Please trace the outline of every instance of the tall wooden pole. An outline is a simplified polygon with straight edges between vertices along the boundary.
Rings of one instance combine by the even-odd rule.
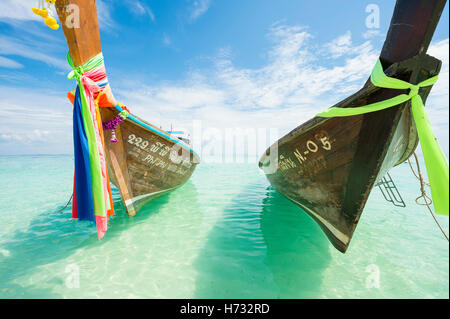
[[[70,53],[76,67],[77,66],[82,65],[101,52],[101,44],[98,24],[96,2],[95,0],[57,0],[55,6],[66,38]]]

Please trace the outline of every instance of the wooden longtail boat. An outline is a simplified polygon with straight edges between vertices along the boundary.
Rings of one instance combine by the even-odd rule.
[[[116,142],[111,142],[112,130],[104,130],[103,144],[105,148],[106,160],[110,180],[119,190],[128,215],[133,217],[141,207],[156,197],[176,188],[186,182],[192,174],[196,166],[200,162],[199,157],[186,142],[171,134],[156,127],[131,113],[115,130]],[[55,5],[68,45],[70,53],[75,67],[83,65],[92,58],[101,53],[100,37],[97,18],[96,0],[57,0]],[[122,110],[121,106],[109,107],[98,106],[102,123],[104,123],[117,117]],[[79,12],[79,27],[73,27],[65,22],[75,12]],[[68,9],[70,5],[76,5],[79,10],[73,11]]]
[[[411,156],[418,143],[418,137],[410,106],[410,101],[381,111],[353,116],[328,118],[316,117],[299,126],[273,144],[260,159],[259,166],[263,170],[273,187],[299,206],[317,222],[334,246],[341,252],[346,252],[372,187],[392,168],[403,162]],[[441,61],[425,54],[427,50],[445,4],[446,0],[398,0],[396,4],[388,33],[380,57],[381,62],[386,75],[416,84],[438,74],[441,66]],[[361,106],[388,99],[398,95],[400,90],[377,88],[368,80],[361,90],[335,105],[335,107],[348,108]],[[431,89],[431,86],[420,89],[419,94],[424,102]],[[407,89],[400,92],[408,94]]]

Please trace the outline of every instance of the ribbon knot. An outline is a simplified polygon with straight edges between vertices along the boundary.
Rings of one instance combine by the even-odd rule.
[[[79,67],[74,67],[72,71],[68,74],[68,79],[74,79],[80,80],[82,77],[84,73],[84,70],[82,66],[77,66]]]
[[[434,206],[436,213],[449,216],[449,169],[448,162],[439,144],[432,131],[430,122],[425,110],[422,99],[419,94],[419,88],[433,85],[438,80],[438,75],[434,76],[415,85],[405,81],[387,76],[384,71],[379,59],[371,73],[370,79],[373,85],[381,88],[392,89],[410,89],[409,94],[401,94],[392,98],[363,106],[350,108],[345,108],[333,107],[315,116],[328,118],[359,115],[382,110],[401,104],[410,100],[411,102],[411,108],[419,139],[422,149],[429,179]]]
[[[408,95],[411,97],[409,98],[411,98],[418,95],[420,87],[419,85],[412,85],[410,89],[410,91]]]
[[[82,78],[84,73],[96,68],[101,67],[103,64],[103,57],[102,53],[100,53],[96,56],[89,60],[86,64],[78,66],[75,66],[69,52],[67,55],[67,60],[72,69],[72,71],[67,75],[68,79],[77,79],[79,83],[80,84]]]

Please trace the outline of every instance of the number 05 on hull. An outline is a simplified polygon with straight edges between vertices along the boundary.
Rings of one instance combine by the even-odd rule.
[[[316,117],[299,126],[271,146],[261,158],[259,164],[274,188],[298,205],[316,221],[336,248],[342,252],[346,252],[372,187],[393,167],[403,162],[411,156],[418,143],[418,133],[412,116],[410,100],[395,106],[374,112],[350,116],[325,118]],[[441,61],[425,54],[429,45],[445,4],[446,0],[398,0],[394,12],[389,30],[379,59],[386,75],[413,84],[417,84],[438,74],[441,66]],[[336,105],[335,108],[356,108],[389,99],[399,95],[399,90],[376,87],[368,80],[361,90]],[[419,90],[420,96],[424,103],[432,87],[428,86]],[[402,90],[404,94],[409,94],[408,90]]]

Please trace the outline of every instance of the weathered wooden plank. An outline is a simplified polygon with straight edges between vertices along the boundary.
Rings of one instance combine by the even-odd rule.
[[[410,102],[405,103],[382,111],[361,115],[341,118],[314,118],[296,128],[271,146],[261,158],[259,165],[266,173],[267,178],[275,188],[306,211],[320,226],[336,248],[342,252],[346,251],[371,190],[377,180],[383,176],[391,167],[402,162],[410,156],[417,145],[417,135],[410,111]],[[398,0],[396,5],[388,34],[380,56],[386,74],[413,83],[417,83],[437,74],[440,70],[441,62],[425,54],[445,4],[446,0]],[[385,100],[400,94],[399,90],[380,89],[373,87],[369,79],[361,90],[336,105],[338,107],[355,107]],[[431,88],[420,90],[421,97],[425,101]],[[279,167],[274,171],[269,166],[277,162]],[[278,154],[270,154],[270,149],[278,149]]]
[[[110,142],[111,131],[104,131],[104,143],[106,151],[106,159],[111,182],[118,187],[123,201],[129,216],[133,216],[137,213],[138,209],[152,199],[183,184],[189,179],[200,159],[187,147],[161,135],[168,134],[134,115],[132,116],[143,122],[146,127],[130,119],[126,119],[116,130],[117,143]],[[56,7],[69,48],[71,56],[76,66],[82,65],[101,52],[100,38],[97,17],[97,12],[95,0],[57,0]],[[74,12],[67,11],[68,5],[76,5],[79,9],[79,27],[71,28],[65,24],[67,17]],[[117,109],[100,106],[99,110],[103,122],[113,119],[120,113]],[[173,161],[171,155],[181,153],[185,156],[181,162]]]

